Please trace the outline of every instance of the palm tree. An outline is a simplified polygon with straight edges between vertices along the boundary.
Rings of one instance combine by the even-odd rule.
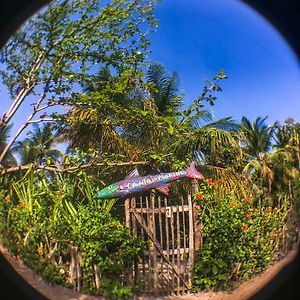
[[[274,125],[269,126],[265,123],[266,118],[257,117],[252,124],[246,117],[242,117],[240,132],[240,138],[242,146],[243,152],[248,162],[245,166],[243,172],[249,175],[252,175],[256,173],[261,178],[268,189],[268,192],[271,193],[274,176],[273,162],[276,156],[274,153],[268,153],[272,148],[272,142],[275,130],[277,123],[272,124]]]
[[[247,118],[243,116],[242,118],[240,130],[241,136],[241,141],[244,153],[248,156],[249,159],[259,159],[263,157],[267,152],[271,150],[272,146],[272,141],[276,123],[275,122],[272,126],[268,126],[265,122],[267,118],[257,117],[252,124]]]
[[[101,67],[98,73],[94,76],[94,81],[89,83],[83,87],[84,94],[80,98],[80,104],[71,107],[65,117],[66,123],[59,127],[60,141],[68,142],[69,146],[68,149],[79,147],[84,150],[91,148],[98,149],[100,153],[105,152],[123,154],[128,152],[131,147],[124,139],[121,134],[122,129],[118,124],[118,113],[129,105],[139,96],[139,92],[133,93],[128,87],[120,88],[120,76],[112,75],[108,67]]]
[[[231,117],[229,117],[213,121],[210,113],[204,110],[197,118],[197,120],[190,120],[185,124],[181,124],[182,128],[176,142],[174,144],[174,150],[180,160],[188,156],[192,159],[195,159],[203,163],[208,159],[209,155],[214,154],[226,145],[237,149],[238,145],[233,133],[237,131],[238,126]]]
[[[0,133],[0,153],[3,151],[7,143],[7,142],[12,125],[9,125],[1,130]],[[9,150],[6,154],[2,162],[3,167],[7,167],[12,166],[17,164],[16,160],[11,150]]]
[[[286,123],[287,124],[281,126],[279,125],[276,126],[276,130],[274,136],[274,143],[273,147],[276,151],[275,152],[276,156],[273,164],[275,172],[275,180],[276,186],[278,191],[285,191],[291,193],[291,182],[295,181],[299,176],[299,160],[300,150],[299,133],[297,132],[297,128],[294,123]]]
[[[150,97],[151,101],[153,101],[157,108],[158,113],[166,116],[169,115],[174,115],[174,112],[178,110],[182,105],[183,101],[183,95],[179,93],[179,80],[176,72],[169,74],[166,70],[164,66],[158,63],[154,63],[149,66],[146,77],[146,81],[150,84],[152,84],[152,89],[150,89]]]
[[[52,124],[48,123],[41,128],[37,123],[32,126],[34,127],[33,131],[29,131],[25,140],[17,142],[15,146],[13,147],[13,151],[17,152],[20,156],[21,163],[26,164],[35,162],[39,164],[45,164],[48,159],[52,162],[56,162],[61,155],[59,150],[51,148],[56,142],[56,136],[53,132]]]

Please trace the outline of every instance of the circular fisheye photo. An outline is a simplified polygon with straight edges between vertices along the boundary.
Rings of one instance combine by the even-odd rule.
[[[47,299],[173,299],[192,300],[249,299],[255,295],[298,255],[299,242],[300,152],[300,72],[297,58],[281,35],[257,13],[240,1],[156,0],[56,0],[50,2],[23,24],[0,51],[0,252],[24,280]]]

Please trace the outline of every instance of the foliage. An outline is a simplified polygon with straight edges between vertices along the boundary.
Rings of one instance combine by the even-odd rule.
[[[129,229],[125,227],[120,221],[113,219],[109,213],[101,212],[100,205],[96,203],[90,203],[89,205],[79,206],[75,217],[68,225],[70,239],[73,245],[78,245],[84,260],[83,267],[83,271],[85,275],[83,288],[87,291],[93,292],[93,281],[94,275],[92,266],[97,265],[99,269],[100,279],[100,294],[106,296],[110,299],[122,299],[125,297],[132,296],[131,288],[127,286],[123,286],[122,276],[126,275],[131,267],[132,262],[141,255],[146,246],[137,238],[133,238],[130,234]]]
[[[0,153],[2,152],[5,147],[6,146],[10,131],[12,126],[11,125],[2,130],[0,130]],[[14,165],[16,164],[16,160],[14,156],[13,155],[12,151],[8,151],[5,156],[2,162],[0,163],[4,166],[9,166]],[[1,120],[0,122],[0,129],[1,127]]]
[[[124,299],[132,295],[132,290],[137,287],[128,284],[124,278],[133,261],[139,257],[145,248],[145,244],[138,239],[132,237],[127,227],[120,221],[113,217],[110,212],[115,201],[96,202],[93,198],[95,187],[86,174],[82,172],[81,176],[65,175],[58,176],[55,180],[50,180],[43,171],[34,174],[32,169],[20,180],[13,183],[13,189],[10,194],[8,190],[2,190],[1,197],[1,231],[3,242],[14,254],[19,256],[24,262],[49,282],[63,284],[68,286],[68,276],[70,260],[70,247],[76,247],[82,256],[83,290],[107,296],[111,299]],[[94,286],[94,265],[98,266],[101,279],[100,289],[96,290]]]
[[[137,286],[126,283],[126,275],[131,265],[141,254],[146,247],[143,242],[133,237],[121,221],[120,212],[115,209],[115,200],[98,202],[93,199],[96,188],[124,178],[134,164],[139,163],[141,175],[185,169],[193,159],[206,177],[215,176],[219,181],[209,179],[201,183],[195,198],[199,206],[199,217],[203,226],[203,246],[197,253],[194,277],[194,288],[228,288],[262,270],[280,254],[282,244],[288,235],[285,231],[293,228],[292,214],[294,201],[300,197],[299,163],[300,159],[300,124],[291,119],[286,120],[284,126],[278,123],[268,126],[265,118],[259,117],[252,122],[243,116],[240,125],[230,117],[214,120],[208,107],[214,106],[221,88],[219,83],[228,77],[221,69],[212,80],[206,80],[199,97],[188,106],[183,106],[184,99],[176,72],[169,73],[163,65],[146,61],[149,50],[148,33],[153,32],[157,25],[153,12],[156,1],[132,0],[112,0],[106,5],[99,4],[97,0],[80,0],[72,1],[56,0],[22,27],[0,53],[0,61],[7,69],[1,72],[3,82],[8,89],[13,100],[11,106],[0,120],[0,152],[1,172],[0,207],[2,221],[0,225],[3,241],[11,251],[50,282],[69,285],[70,277],[71,249],[76,249],[76,256],[82,257],[81,268],[83,276],[80,283],[85,291],[102,295],[110,299],[124,299],[132,296]],[[26,139],[14,144],[13,150],[20,156],[22,164],[31,164],[27,173],[6,174],[1,168],[13,166],[16,162],[9,148],[28,125],[51,120],[55,125],[35,126]],[[12,119],[21,104],[27,99],[31,101],[42,91],[39,101],[32,103],[32,113],[11,140],[7,142]],[[68,151],[63,155],[53,148],[55,143],[68,141]],[[60,105],[66,108],[65,113],[52,112],[50,116],[47,109]],[[172,191],[175,197],[186,188],[184,180],[182,186],[178,185]],[[100,277],[99,287],[95,288],[96,271]],[[35,170],[37,163],[42,169]]]
[[[17,152],[20,156],[20,160],[23,165],[35,162],[40,165],[46,164],[54,163],[58,160],[61,155],[60,151],[52,148],[55,143],[56,135],[53,130],[53,126],[48,123],[41,128],[38,124],[34,124],[34,130],[27,133],[27,138],[22,141],[18,141],[12,149],[13,152]]]
[[[178,83],[173,75],[169,75],[161,65],[154,64],[149,66],[146,85],[142,85],[126,92],[127,79],[124,83],[122,78],[114,78],[108,81],[109,85],[119,82],[121,89],[121,94],[117,97],[115,89],[100,86],[86,94],[80,95],[80,104],[73,106],[65,117],[66,124],[63,131],[72,145],[79,145],[84,149],[93,148],[105,153],[109,152],[121,154],[130,159],[143,159],[150,162],[153,167],[154,162],[163,170],[170,170],[181,161],[187,163],[192,159],[198,159],[220,149],[225,145],[237,145],[231,134],[230,130],[235,130],[239,127],[229,117],[213,122],[211,114],[203,109],[204,103],[214,104],[215,98],[214,94],[221,90],[217,82],[226,78],[224,72],[220,71],[212,82],[207,82],[203,89],[201,96],[192,104],[187,109],[183,109],[181,103],[182,95],[179,94]],[[86,139],[87,133],[90,138]]]
[[[60,106],[76,102],[76,94],[79,85],[88,85],[95,81],[95,74],[102,67],[106,67],[126,81],[128,86],[136,85],[142,75],[141,69],[148,51],[149,42],[148,34],[154,31],[157,25],[153,12],[155,1],[134,0],[130,1],[123,1],[111,0],[106,5],[102,5],[96,0],[79,0],[73,1],[57,0],[52,2],[38,14],[32,18],[20,29],[0,52],[0,61],[6,69],[1,71],[0,75],[12,98],[12,103],[1,119],[0,128],[0,133],[9,125],[18,109],[26,100],[32,102],[33,108],[27,120],[20,128],[18,135],[31,123],[60,119],[58,113]],[[3,158],[8,149],[4,149],[0,156],[0,163]],[[41,93],[39,100],[33,100],[37,93]],[[49,107],[58,107],[57,111],[49,110]],[[40,119],[36,119],[38,113],[43,112]],[[119,86],[114,86],[117,93]],[[17,138],[16,134],[13,139]]]
[[[203,244],[201,248],[197,250],[197,261],[195,265],[193,285],[195,290],[200,289],[225,289],[232,288],[236,282],[246,279],[263,270],[269,265],[271,261],[277,258],[280,254],[281,247],[286,233],[284,225],[287,221],[289,215],[292,210],[291,202],[285,197],[280,199],[280,204],[275,207],[267,206],[261,197],[254,195],[239,199],[233,192],[222,198],[216,197],[216,191],[223,183],[209,179],[200,184],[199,191],[195,194],[194,199],[199,203],[199,209],[198,213],[203,227]]]

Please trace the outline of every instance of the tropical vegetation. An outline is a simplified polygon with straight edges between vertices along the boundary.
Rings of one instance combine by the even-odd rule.
[[[12,104],[0,121],[0,179],[1,243],[49,282],[65,285],[80,291],[102,295],[110,299],[128,299],[142,287],[142,282],[132,282],[126,275],[147,247],[147,243],[132,236],[123,219],[123,205],[115,199],[98,202],[93,197],[97,190],[123,178],[137,165],[141,174],[175,171],[186,168],[193,159],[207,179],[198,183],[198,189],[194,195],[194,201],[202,232],[201,249],[197,249],[193,283],[194,289],[229,288],[261,271],[292,248],[297,238],[298,220],[295,213],[299,204],[300,124],[291,119],[269,125],[266,117],[259,116],[253,121],[243,116],[240,122],[228,117],[216,120],[212,117],[211,106],[222,105],[217,98],[222,82],[228,78],[223,70],[217,71],[214,78],[205,81],[197,99],[187,106],[176,72],[169,72],[162,64],[148,60],[150,49],[149,35],[159,25],[154,16],[155,1],[129,0],[112,0],[100,6],[97,0],[62,1],[56,0],[24,25],[0,52],[2,67],[1,77],[12,98]],[[25,104],[32,107],[32,111],[22,125],[10,136],[14,115]],[[190,182],[184,180],[172,187],[171,197],[175,199],[192,188]]]

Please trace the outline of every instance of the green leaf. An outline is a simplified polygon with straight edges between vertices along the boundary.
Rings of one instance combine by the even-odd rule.
[[[172,135],[174,132],[174,127],[171,125],[169,125],[168,129],[168,133]]]
[[[213,265],[212,268],[213,273],[216,275],[218,272],[218,267],[215,265]]]

